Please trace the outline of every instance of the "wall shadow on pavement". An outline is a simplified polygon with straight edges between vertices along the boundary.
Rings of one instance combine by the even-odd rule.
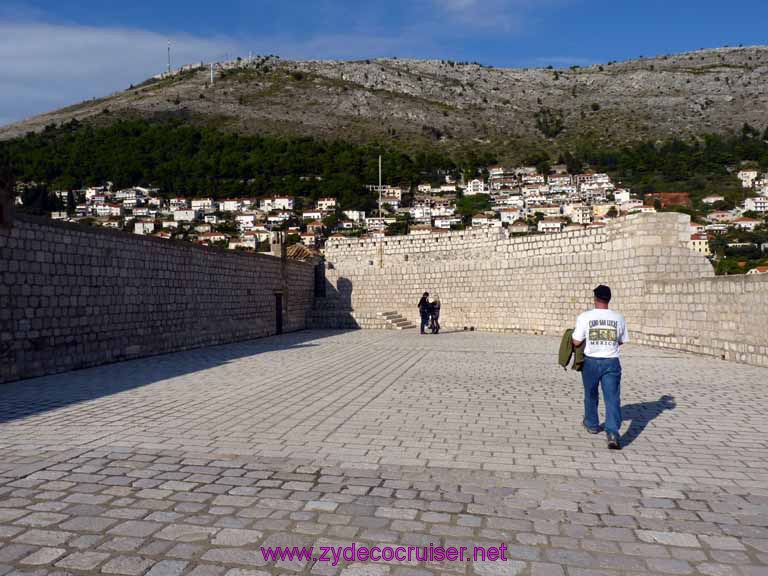
[[[643,433],[649,423],[661,415],[665,411],[673,410],[677,407],[674,397],[669,395],[663,395],[656,401],[631,404],[622,407],[622,421],[630,421],[629,427],[626,432],[622,435],[621,440],[622,446],[628,446]]]
[[[0,424],[134,389],[173,378],[214,368],[242,358],[268,352],[285,351],[319,346],[318,340],[339,334],[339,330],[306,330],[216,346],[211,346],[116,362],[83,369],[0,384]]]

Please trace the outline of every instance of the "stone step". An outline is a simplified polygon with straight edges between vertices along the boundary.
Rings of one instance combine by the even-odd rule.
[[[386,321],[387,329],[402,330],[414,328],[417,326],[397,312],[393,311],[387,311],[385,312],[378,312],[377,315]]]

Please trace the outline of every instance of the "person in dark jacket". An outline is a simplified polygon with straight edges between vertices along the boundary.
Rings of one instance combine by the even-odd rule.
[[[433,298],[430,304],[431,310],[431,321],[430,326],[432,334],[438,334],[440,329],[439,321],[441,304],[439,296],[436,294]]]
[[[426,334],[426,328],[429,323],[430,313],[429,292],[424,292],[418,304],[421,322],[420,327],[420,334]]]

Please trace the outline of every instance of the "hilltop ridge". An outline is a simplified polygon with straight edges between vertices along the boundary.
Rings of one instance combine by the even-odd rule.
[[[427,144],[458,146],[476,143],[504,144],[513,141],[544,143],[548,141],[569,142],[587,138],[606,144],[709,133],[728,133],[748,123],[762,130],[768,110],[768,46],[712,49],[565,69],[544,68],[512,69],[449,61],[387,58],[355,61],[292,61],[266,56],[217,64],[213,86],[207,65],[187,67],[169,76],[160,76],[105,98],[84,102],[0,128],[0,140],[74,119],[101,124],[125,117],[158,118],[180,115],[195,123],[214,124],[237,132],[345,139],[360,142],[390,140],[408,146]]]

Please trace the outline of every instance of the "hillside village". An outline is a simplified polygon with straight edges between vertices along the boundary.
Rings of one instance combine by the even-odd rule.
[[[125,230],[138,234],[246,251],[269,251],[271,232],[285,231],[289,244],[300,243],[313,250],[322,250],[327,238],[340,237],[374,238],[400,234],[437,234],[453,230],[480,228],[504,228],[511,234],[550,234],[604,226],[607,221],[630,213],[691,208],[689,193],[662,192],[645,194],[642,199],[604,173],[569,174],[565,165],[556,165],[545,175],[532,166],[508,167],[495,165],[478,172],[477,178],[465,181],[448,174],[440,184],[424,183],[412,188],[387,185],[367,187],[379,198],[378,209],[368,213],[341,206],[335,197],[319,198],[316,203],[304,205],[305,199],[278,195],[256,198],[164,198],[156,188],[138,186],[125,189],[113,189],[112,183],[78,190],[55,191],[62,209],[51,213],[51,218]],[[745,168],[737,173],[744,191],[744,202],[729,210],[724,195],[709,195],[700,200],[705,210],[692,224],[690,248],[711,257],[716,256],[713,246],[722,245],[727,234],[734,231],[752,232],[765,227],[768,214],[768,174]],[[725,242],[725,248],[737,250],[752,249],[763,255],[768,248],[765,243]],[[767,273],[765,266],[754,266],[748,273]],[[21,183],[19,191],[34,183]]]

